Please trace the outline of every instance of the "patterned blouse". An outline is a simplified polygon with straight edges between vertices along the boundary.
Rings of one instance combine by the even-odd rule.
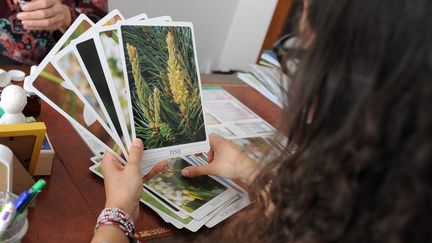
[[[51,32],[45,31],[28,31],[22,28],[21,21],[16,17],[20,7],[12,0],[0,0],[0,55],[4,57],[0,59],[6,60],[10,59],[17,62],[29,65],[38,64],[55,44],[62,34],[59,30]],[[62,3],[68,6],[71,12],[72,22],[82,13],[86,14],[91,20],[96,21],[105,15],[107,11],[107,0],[62,0]]]

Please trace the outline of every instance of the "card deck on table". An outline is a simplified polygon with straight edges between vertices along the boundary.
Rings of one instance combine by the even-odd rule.
[[[248,205],[250,204],[248,197],[238,193],[217,207],[200,219],[197,219],[183,214],[177,209],[171,205],[165,200],[154,193],[144,188],[144,190],[140,201],[148,206],[162,217],[167,222],[171,223],[178,228],[186,228],[194,232],[196,231],[204,225],[208,227],[212,227]],[[103,179],[102,171],[99,163],[96,163],[88,169]],[[236,188],[235,190],[239,191],[244,190]]]
[[[205,225],[210,228],[221,222],[242,209],[246,207],[251,203],[247,192],[242,188],[232,181],[228,179],[217,177],[222,181],[231,187],[238,192],[236,199],[228,205],[224,207],[224,208],[221,212],[210,219]],[[186,157],[192,163],[196,165],[206,165],[208,162],[207,158],[207,154],[203,153],[201,154],[190,155]]]
[[[165,169],[144,183],[145,187],[153,192],[178,209],[183,213],[197,219],[201,219],[210,212],[217,208],[222,204],[235,196],[236,191],[222,183],[219,179],[209,176],[203,176],[192,178],[186,178],[181,175],[181,170],[186,167],[192,165],[191,163],[182,158],[176,158],[170,160],[166,169]]]

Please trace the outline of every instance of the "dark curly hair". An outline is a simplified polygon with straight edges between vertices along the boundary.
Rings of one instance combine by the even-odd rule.
[[[310,0],[308,22],[315,35],[311,45],[303,51],[298,72],[289,88],[288,99],[289,106],[284,110],[283,128],[290,141],[282,156],[265,167],[252,186],[256,202],[255,208],[245,212],[229,226],[233,233],[225,235],[230,241],[245,242],[294,242],[298,243],[351,242],[417,242],[421,243],[432,242],[432,4],[432,0]],[[313,121],[308,123],[307,118],[312,115]],[[296,152],[291,154],[294,147]]]

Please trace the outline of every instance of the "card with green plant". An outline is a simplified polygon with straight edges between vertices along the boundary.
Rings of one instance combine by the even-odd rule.
[[[186,178],[181,175],[181,170],[186,167],[191,165],[191,163],[182,158],[176,158],[170,160],[167,167],[149,180],[144,183],[146,187],[157,194],[165,200],[186,214],[191,216],[197,219],[201,218],[221,205],[232,198],[236,193],[232,188],[227,186],[217,179],[209,176],[201,176],[193,178]]]
[[[189,24],[167,23],[163,25],[122,25],[120,29],[127,79],[130,91],[132,130],[132,135],[142,139],[147,150],[163,148],[173,146],[202,142],[208,145],[201,100],[201,85],[198,70],[192,26]]]

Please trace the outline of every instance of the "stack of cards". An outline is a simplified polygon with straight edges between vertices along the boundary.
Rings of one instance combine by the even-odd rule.
[[[144,14],[125,20],[118,10],[114,10],[94,25],[85,15],[80,15],[31,76],[29,82],[32,89],[48,103],[78,127],[87,132],[97,141],[103,145],[104,149],[117,154],[119,158],[127,158],[128,153],[127,149],[135,137],[141,138],[145,144],[145,152],[142,159],[143,173],[147,173],[153,166],[161,160],[209,150],[208,138],[205,127],[204,116],[202,111],[201,86],[192,23],[172,22],[169,16],[148,19]]]
[[[180,175],[180,170],[186,166],[206,163],[205,156],[199,158],[189,155],[209,151],[209,146],[202,104],[202,91],[196,52],[193,28],[191,23],[173,22],[169,16],[150,18],[143,14],[125,20],[118,10],[114,10],[98,22],[94,23],[84,15],[79,16],[26,82],[25,85],[71,122],[74,127],[78,129],[83,137],[87,137],[101,148],[94,153],[102,154],[106,151],[113,153],[125,164],[128,153],[128,148],[135,137],[141,138],[145,145],[141,166],[142,173],[146,174],[161,160],[169,159],[169,166],[144,184],[143,202],[159,214],[163,219],[179,228],[186,228],[194,232],[204,225],[211,227],[249,204],[247,193],[231,181],[208,176],[188,180]],[[102,175],[98,161],[90,168],[95,174]]]

